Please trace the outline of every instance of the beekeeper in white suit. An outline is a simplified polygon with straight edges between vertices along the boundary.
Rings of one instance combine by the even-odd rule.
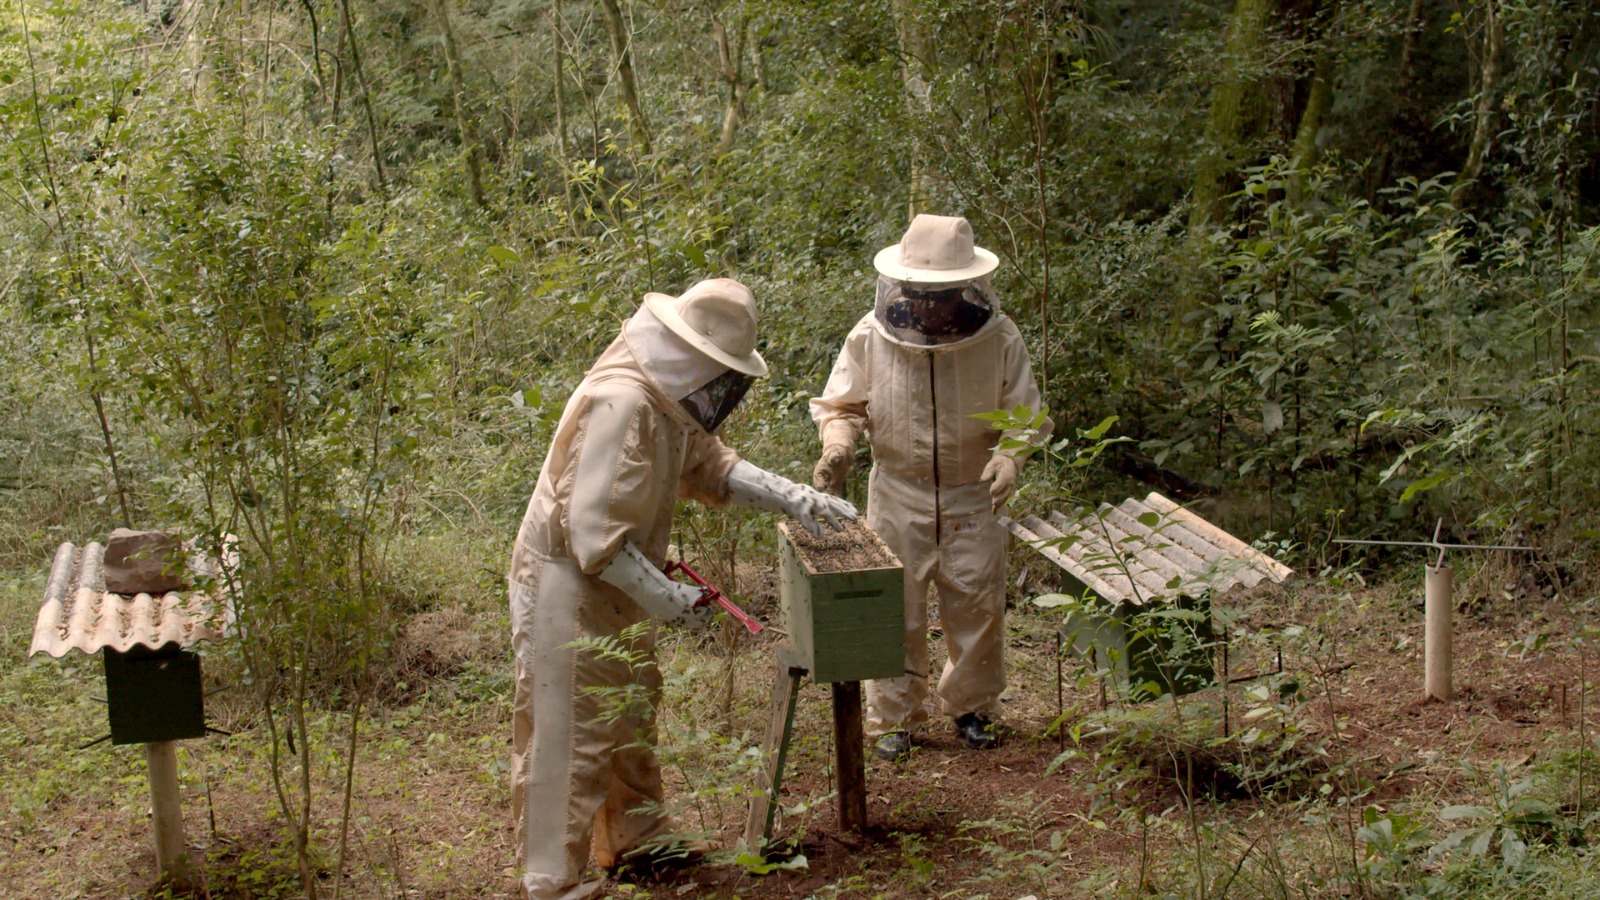
[[[512,770],[512,791],[522,895],[533,900],[585,897],[597,891],[603,880],[583,875],[589,858],[604,869],[672,827],[661,811],[662,783],[654,752],[654,722],[631,713],[611,722],[598,718],[607,705],[590,689],[640,683],[658,700],[662,678],[653,664],[654,628],[635,649],[653,662],[639,670],[569,647],[575,639],[613,636],[647,617],[691,627],[707,625],[717,608],[698,605],[699,589],[668,579],[663,572],[675,502],[681,497],[784,511],[814,531],[857,515],[852,505],[743,462],[717,436],[718,426],[767,367],[756,349],[756,310],[750,290],[732,279],[703,280],[677,298],[651,292],[590,370],[566,405],[517,536],[508,577],[516,670]]]
[[[911,734],[929,719],[928,590],[936,585],[948,658],[936,689],[942,714],[952,717],[959,739],[976,750],[995,746],[1005,674],[1003,658],[1006,532],[996,515],[1015,489],[1021,463],[1012,452],[997,450],[1002,434],[972,415],[1023,406],[1039,410],[1040,398],[1023,340],[1015,324],[1001,312],[989,278],[999,263],[994,254],[978,246],[965,218],[918,215],[900,242],[879,252],[873,262],[879,274],[875,306],[850,331],[821,396],[809,403],[824,448],[812,476],[816,488],[839,494],[863,432],[873,452],[867,497],[867,521],[905,566],[905,676],[868,682],[866,731],[879,757],[898,760],[911,750]]]

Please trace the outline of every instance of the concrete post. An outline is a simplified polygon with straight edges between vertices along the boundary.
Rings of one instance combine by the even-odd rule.
[[[1449,565],[1430,566],[1426,567],[1425,592],[1425,693],[1427,697],[1446,702],[1453,701],[1453,650],[1452,646],[1453,574]]]
[[[152,822],[157,862],[161,875],[174,884],[187,884],[190,875],[182,819],[175,742],[171,740],[145,743],[152,805]]]

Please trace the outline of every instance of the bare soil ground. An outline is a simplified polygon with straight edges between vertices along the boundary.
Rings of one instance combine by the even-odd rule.
[[[864,834],[840,833],[827,779],[832,750],[820,745],[790,768],[782,802],[797,807],[824,797],[796,827],[808,871],[754,878],[734,866],[665,873],[645,886],[664,895],[758,898],[975,896],[1094,897],[1121,889],[1136,891],[1140,868],[1158,873],[1166,856],[1184,849],[1183,828],[1143,830],[1103,808],[1129,802],[1168,815],[1192,798],[1215,827],[1237,829],[1241,842],[1303,829],[1305,808],[1292,792],[1263,797],[1209,772],[1186,786],[1166,772],[1129,791],[1106,793],[1103,772],[1096,772],[1092,738],[1074,758],[1059,759],[1074,744],[1050,728],[1056,718],[1055,617],[1022,607],[1011,614],[1007,739],[1000,749],[975,753],[957,741],[947,719],[936,718],[909,759],[899,765],[868,758],[870,828]],[[1325,655],[1284,659],[1285,671],[1304,676],[1301,727],[1327,749],[1326,763],[1348,769],[1347,781],[1365,786],[1359,805],[1343,812],[1359,827],[1362,806],[1382,810],[1420,805],[1424,817],[1450,803],[1483,802],[1471,770],[1504,763],[1515,779],[1543,753],[1576,745],[1579,660],[1569,653],[1551,652],[1519,657],[1512,643],[1534,629],[1548,634],[1554,647],[1570,625],[1560,602],[1541,597],[1502,597],[1497,604],[1466,598],[1456,626],[1456,701],[1444,704],[1422,697],[1422,615],[1419,586],[1416,599],[1399,590],[1365,592],[1339,620],[1323,622]],[[1322,612],[1292,590],[1261,598],[1256,617],[1315,628]],[[1098,684],[1074,684],[1070,659],[1060,688],[1067,719],[1102,708]],[[803,696],[801,732],[828,743],[827,690],[814,686]],[[1248,728],[1241,716],[1248,682],[1232,686],[1231,730]],[[1269,656],[1233,661],[1235,678],[1275,666]],[[1220,688],[1182,698],[1184,705],[1220,704]],[[742,821],[724,823],[723,834],[736,836]]]
[[[1305,740],[1324,749],[1313,771],[1342,773],[1251,791],[1204,771],[1119,781],[1107,761],[1108,738],[1048,733],[1062,706],[1069,728],[1102,708],[1098,684],[1057,677],[1056,615],[1025,604],[1048,585],[1021,589],[1009,620],[1005,743],[997,750],[975,753],[958,744],[947,719],[937,717],[902,764],[868,758],[869,830],[860,834],[839,831],[830,783],[833,756],[828,688],[809,684],[802,691],[776,837],[805,858],[803,869],[756,875],[731,860],[744,825],[745,801],[726,774],[766,726],[773,639],[736,630],[670,637],[662,654],[668,685],[666,776],[684,829],[706,834],[727,851],[694,868],[616,874],[605,893],[617,897],[1079,897],[1154,890],[1191,850],[1197,827],[1241,864],[1268,844],[1300,859],[1307,896],[1336,896],[1338,888],[1316,888],[1331,834],[1354,834],[1306,824],[1316,818],[1358,825],[1362,809],[1403,810],[1437,828],[1444,804],[1485,802],[1486,768],[1499,763],[1514,775],[1577,746],[1585,683],[1566,601],[1536,589],[1487,589],[1465,579],[1455,633],[1457,700],[1423,701],[1420,586],[1336,593],[1309,582],[1258,598],[1228,596],[1218,606],[1254,604],[1240,630],[1302,628],[1316,639],[1285,640],[1284,666],[1299,692],[1288,708]],[[404,632],[426,648],[400,646],[391,683],[364,721],[343,897],[507,897],[514,879],[507,785],[510,677],[499,598],[485,598],[483,610],[434,611]],[[74,749],[104,729],[95,665],[36,662],[6,672],[0,728],[8,802],[0,805],[0,878],[6,896],[45,898],[156,896],[140,747]],[[262,724],[239,691],[207,701],[212,723],[237,735],[184,743],[180,759],[187,836],[207,883],[195,897],[299,897],[292,859],[277,819]],[[330,711],[316,722],[328,738],[316,762],[323,872],[336,868],[340,747],[332,740],[343,714]],[[776,615],[771,570],[740,570],[747,608],[770,621]],[[1235,677],[1272,666],[1271,641],[1241,641],[1231,659]],[[1253,683],[1228,687],[1230,732],[1245,730]],[[1212,688],[1179,701],[1192,717],[1220,708],[1223,688]],[[6,651],[20,659],[28,624],[6,621]],[[1331,783],[1351,801],[1315,797],[1318,784]],[[1539,652],[1521,653],[1533,632],[1548,638]]]

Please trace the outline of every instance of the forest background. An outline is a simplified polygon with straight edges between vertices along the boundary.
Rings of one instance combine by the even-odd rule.
[[[996,286],[1025,336],[1057,430],[1086,450],[1115,415],[1099,466],[1034,465],[1015,506],[1161,490],[1309,573],[1349,573],[1332,537],[1425,538],[1533,545],[1561,601],[1578,610],[1600,542],[1595,326],[1600,247],[1600,10],[1586,0],[727,0],[192,0],[123,2],[4,0],[0,15],[0,552],[13,656],[57,543],[96,540],[123,523],[243,541],[243,632],[221,661],[246,689],[270,764],[288,883],[309,894],[345,865],[348,828],[329,824],[308,773],[325,748],[355,781],[364,711],[394,700],[394,662],[406,625],[443,609],[496,610],[507,552],[556,416],[586,367],[648,290],[675,293],[700,278],[734,274],[756,290],[771,370],[725,429],[729,443],[759,464],[804,481],[818,448],[806,412],[847,329],[872,302],[871,257],[919,211],[966,216],[1002,261]],[[684,510],[679,539],[730,585],[773,557],[768,519]],[[38,661],[9,671],[5,699],[50,711],[62,667]],[[30,774],[52,765],[26,755],[39,720],[7,712],[8,753]],[[79,770],[12,803],[14,828],[42,816]],[[495,702],[508,694],[509,662],[497,646],[478,689]]]

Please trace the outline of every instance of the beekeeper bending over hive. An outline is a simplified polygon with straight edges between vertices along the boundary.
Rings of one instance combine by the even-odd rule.
[[[635,649],[653,663],[638,669],[569,647],[574,640],[615,635],[648,617],[690,627],[707,625],[716,607],[698,606],[700,591],[662,574],[675,503],[682,495],[715,505],[747,505],[788,513],[813,531],[856,517],[854,506],[745,463],[717,437],[718,426],[767,367],[755,349],[757,320],[753,294],[736,280],[717,279],[700,282],[677,298],[651,293],[586,375],[563,412],[515,543],[508,579],[516,670],[512,770],[512,793],[522,894],[531,900],[584,897],[595,892],[603,881],[582,876],[590,855],[604,869],[672,827],[660,810],[663,794],[651,720],[631,713],[611,722],[598,720],[607,704],[590,689],[639,683],[658,701],[662,677],[653,664],[654,628]]]
[[[1013,322],[1002,314],[989,277],[999,263],[994,254],[976,245],[965,218],[918,215],[900,242],[877,253],[876,304],[849,333],[821,397],[809,401],[824,449],[812,477],[819,490],[840,493],[860,436],[865,432],[874,458],[867,493],[867,521],[905,566],[905,676],[868,682],[866,730],[879,757],[898,760],[911,750],[911,733],[929,719],[927,622],[928,592],[936,584],[948,658],[937,688],[942,713],[953,718],[959,739],[974,749],[993,748],[1005,679],[1003,658],[1006,532],[996,517],[1016,486],[1020,462],[1010,453],[996,450],[1002,434],[972,415],[1023,406],[1039,410],[1040,397],[1021,335]]]

